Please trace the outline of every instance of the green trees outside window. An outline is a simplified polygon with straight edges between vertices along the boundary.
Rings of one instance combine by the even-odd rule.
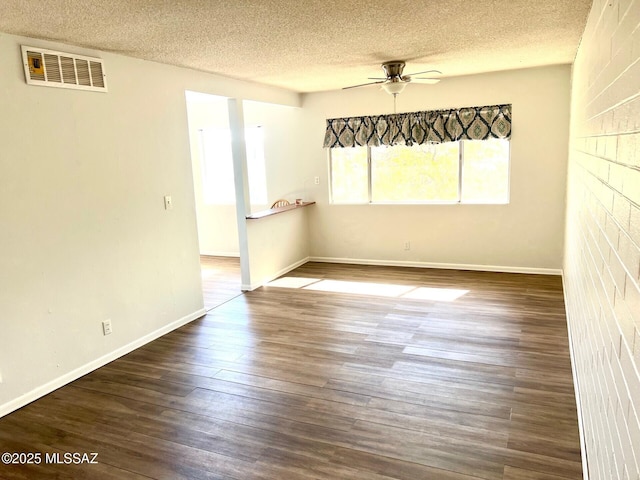
[[[509,202],[509,140],[491,139],[410,146],[334,148],[330,150],[331,190],[332,203],[339,204],[366,203],[471,203],[504,204]]]

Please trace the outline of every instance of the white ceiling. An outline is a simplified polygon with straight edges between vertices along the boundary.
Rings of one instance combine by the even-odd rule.
[[[0,32],[57,41],[200,70],[303,92],[330,90],[366,82],[367,78],[381,76],[380,63],[389,60],[407,60],[406,73],[434,68],[443,71],[443,77],[572,62],[591,6],[590,0],[218,0],[1,0],[0,5]]]

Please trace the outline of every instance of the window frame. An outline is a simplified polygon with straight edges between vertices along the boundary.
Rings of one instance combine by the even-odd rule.
[[[502,202],[489,202],[485,200],[474,201],[462,200],[464,157],[464,145],[466,140],[458,140],[458,182],[458,198],[456,201],[446,200],[402,201],[390,202],[373,201],[372,195],[372,165],[371,146],[347,147],[348,148],[366,148],[367,156],[367,181],[368,189],[366,202],[335,202],[333,196],[333,160],[332,151],[340,148],[328,148],[328,154],[329,158],[328,167],[329,171],[328,175],[329,181],[329,204],[332,205],[497,205],[506,205],[510,204],[511,198],[511,144],[510,140],[498,139],[508,141],[507,174],[507,187],[506,200]],[[484,140],[469,140],[472,141],[486,141]]]

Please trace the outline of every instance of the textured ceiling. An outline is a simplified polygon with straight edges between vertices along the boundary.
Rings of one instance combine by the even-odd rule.
[[[442,71],[443,77],[572,62],[591,6],[591,0],[320,0],[0,0],[0,32],[52,40],[205,71],[303,92],[330,90],[366,82],[368,77],[381,75],[380,63],[389,60],[407,60],[406,73],[436,68]]]

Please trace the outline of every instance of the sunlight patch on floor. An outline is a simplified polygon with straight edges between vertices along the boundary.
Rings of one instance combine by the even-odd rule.
[[[393,297],[398,297],[408,292],[414,288],[416,288],[412,286],[376,283],[350,281],[328,280],[324,280],[304,287],[304,289],[322,291],[367,295]]]
[[[316,278],[294,277],[282,277],[268,283],[267,286],[271,287],[294,288],[302,288],[313,283],[319,282],[321,279]]]
[[[401,285],[397,284],[333,280],[302,277],[281,277],[265,285],[268,287],[293,288],[300,288],[308,290],[376,296],[391,297],[398,297],[410,299],[451,302],[456,300],[469,292],[470,290],[433,287],[420,287],[413,285]]]
[[[222,271],[221,270],[213,268],[201,268],[201,278],[203,279],[210,278],[220,273]]]
[[[445,288],[419,287],[401,296],[402,298],[419,299],[437,301],[453,301],[470,292],[469,290]]]

